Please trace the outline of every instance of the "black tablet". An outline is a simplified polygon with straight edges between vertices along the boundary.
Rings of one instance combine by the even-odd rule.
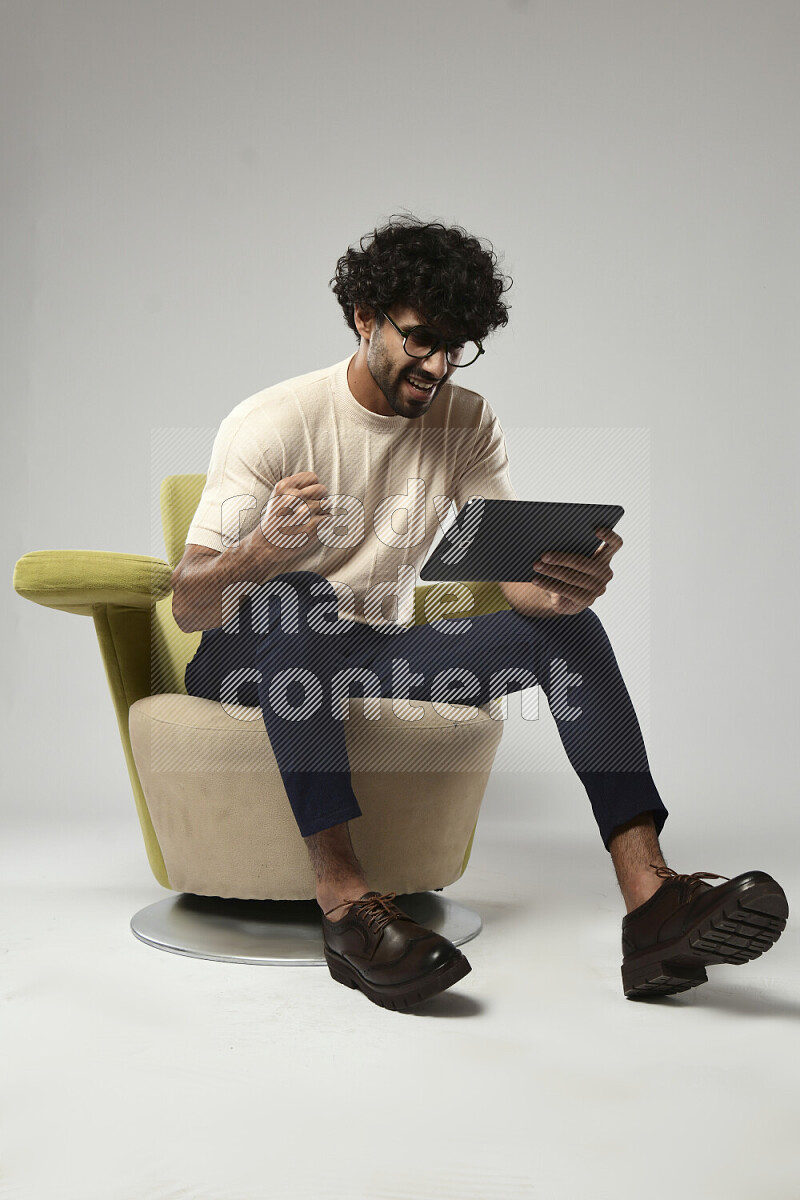
[[[446,531],[419,571],[423,581],[535,581],[542,576],[533,569],[533,564],[544,551],[570,552],[590,557],[602,543],[593,531],[598,527],[613,528],[625,511],[617,505],[567,503],[512,500],[490,500],[474,496],[461,509],[452,525]]]

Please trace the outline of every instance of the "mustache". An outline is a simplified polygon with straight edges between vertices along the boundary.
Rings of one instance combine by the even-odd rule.
[[[415,371],[413,368],[404,372],[404,377],[407,378],[414,376],[422,382],[426,384],[436,384],[440,382],[443,377],[431,377],[424,373],[419,371]]]

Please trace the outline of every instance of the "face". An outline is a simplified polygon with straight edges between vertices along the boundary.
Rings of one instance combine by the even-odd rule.
[[[447,363],[444,346],[426,359],[417,359],[406,354],[403,345],[403,336],[383,317],[379,328],[376,324],[370,337],[367,364],[373,379],[395,413],[408,418],[420,417],[427,412],[444,384],[457,369]],[[426,325],[425,321],[414,309],[398,304],[386,310],[400,328],[406,332],[415,326]],[[440,337],[443,331],[435,330]]]

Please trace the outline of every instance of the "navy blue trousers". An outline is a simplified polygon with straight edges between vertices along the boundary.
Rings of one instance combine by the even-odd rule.
[[[566,753],[586,791],[606,850],[614,828],[641,813],[651,812],[659,833],[668,814],[652,778],[638,721],[605,630],[591,608],[570,616],[535,618],[509,610],[383,632],[369,625],[337,618],[337,596],[330,582],[312,571],[287,572],[240,599],[238,610],[221,628],[206,630],[184,676],[188,694],[238,705],[259,706],[298,827],[304,837],[361,815],[351,781],[341,709],[332,702],[336,677],[339,696],[349,668],[348,694],[483,705],[499,695],[539,684],[544,692]],[[446,631],[457,620],[459,632]]]

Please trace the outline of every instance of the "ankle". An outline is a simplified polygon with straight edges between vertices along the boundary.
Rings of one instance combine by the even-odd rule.
[[[627,880],[623,888],[621,884],[621,889],[626,908],[626,912],[629,913],[643,904],[648,900],[659,890],[664,880],[656,875],[652,868]]]
[[[345,880],[318,880],[316,891],[317,901],[323,914],[335,907],[347,901],[360,899],[370,888],[364,876],[355,876]],[[346,915],[347,909],[343,907],[336,910],[328,919],[335,921]]]

